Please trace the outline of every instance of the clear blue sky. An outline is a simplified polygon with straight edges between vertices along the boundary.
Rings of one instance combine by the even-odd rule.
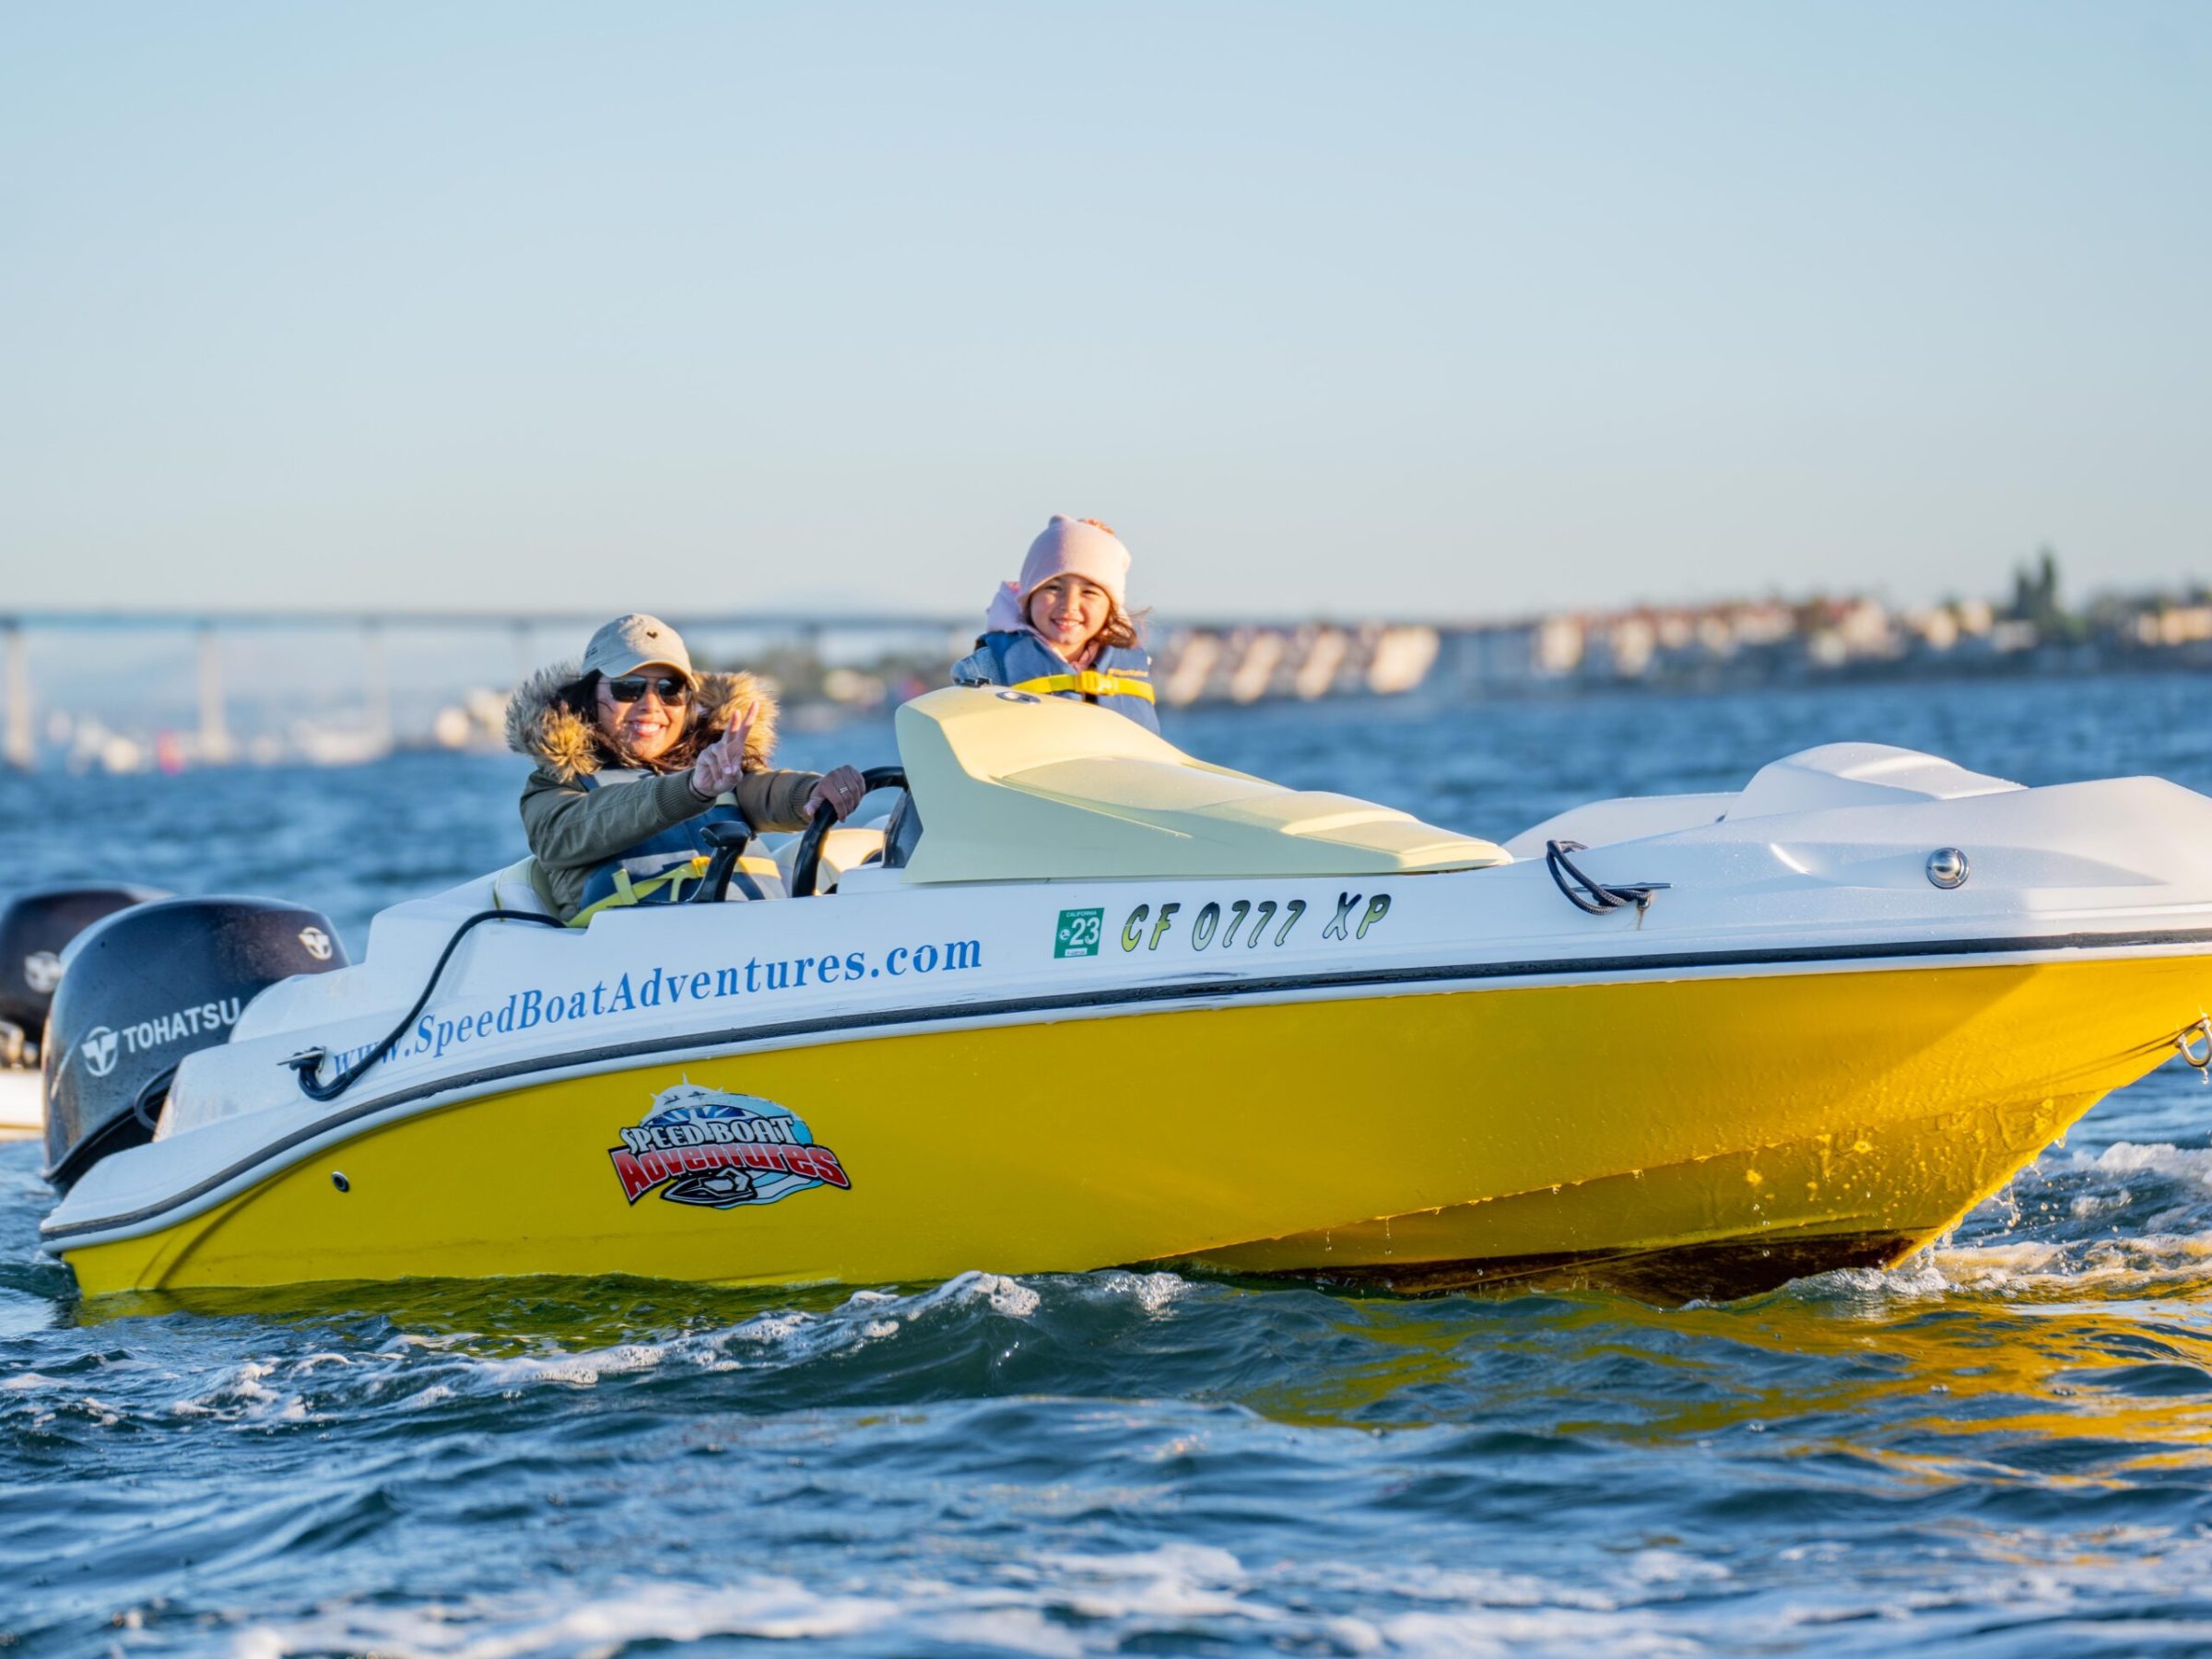
[[[1545,606],[1831,584],[1913,598],[1994,589],[2011,561],[2054,542],[2076,589],[2212,577],[2212,4],[1410,6],[236,5],[11,6],[0,12],[0,553],[5,603],[744,606],[812,602],[979,608],[1051,511],[1107,517],[1136,551],[1136,598],[1168,612],[1502,614]]]

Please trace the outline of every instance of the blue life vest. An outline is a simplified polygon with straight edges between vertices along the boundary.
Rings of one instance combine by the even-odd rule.
[[[703,832],[712,825],[732,822],[751,827],[742,811],[725,795],[707,810],[650,837],[595,866],[586,879],[578,912],[569,924],[582,927],[600,910],[637,904],[681,902],[692,883],[703,878],[714,850]],[[577,780],[587,790],[653,780],[662,775],[644,770],[607,769]],[[740,870],[733,876],[730,897],[759,898],[764,896],[751,877]]]
[[[1155,734],[1159,731],[1148,654],[1139,648],[1103,647],[1089,669],[1077,671],[1032,632],[993,631],[979,638],[977,650],[953,667],[955,684],[1003,686],[1034,694],[1076,697],[1123,713]]]

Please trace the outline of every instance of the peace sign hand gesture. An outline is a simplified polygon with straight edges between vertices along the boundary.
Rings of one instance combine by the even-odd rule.
[[[757,718],[757,705],[749,702],[717,741],[702,750],[691,769],[690,786],[694,794],[702,800],[712,800],[730,788],[741,776],[747,738]]]

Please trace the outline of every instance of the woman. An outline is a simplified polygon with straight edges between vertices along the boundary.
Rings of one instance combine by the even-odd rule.
[[[823,803],[844,819],[865,794],[861,773],[848,766],[826,774],[767,769],[776,723],[774,704],[750,675],[697,675],[677,632],[653,617],[634,613],[607,623],[591,638],[581,666],[559,664],[533,675],[515,694],[506,717],[509,746],[539,763],[524,787],[520,809],[543,896],[563,921],[580,922],[607,906],[675,900],[695,860],[712,853],[704,832],[711,824],[740,821],[755,832],[803,829]]]
[[[1029,548],[1018,582],[1005,583],[994,596],[977,650],[952,669],[955,684],[1004,686],[1041,695],[1066,695],[1114,709],[1156,733],[1159,729],[1148,660],[1125,606],[1130,554],[1110,528],[1095,519],[1075,520],[1056,514]]]

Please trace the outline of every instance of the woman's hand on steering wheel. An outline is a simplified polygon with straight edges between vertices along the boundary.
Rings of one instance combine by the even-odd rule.
[[[840,821],[846,820],[857,807],[867,792],[865,779],[858,769],[843,765],[826,774],[813,787],[802,806],[803,816],[811,820],[821,806],[828,805]]]
[[[847,766],[825,776],[809,794],[806,805],[811,819],[801,836],[793,857],[790,890],[793,897],[812,897],[818,890],[823,848],[831,824],[847,816],[871,790],[894,787],[903,790],[906,786],[905,771],[899,766],[882,766],[862,773]]]

